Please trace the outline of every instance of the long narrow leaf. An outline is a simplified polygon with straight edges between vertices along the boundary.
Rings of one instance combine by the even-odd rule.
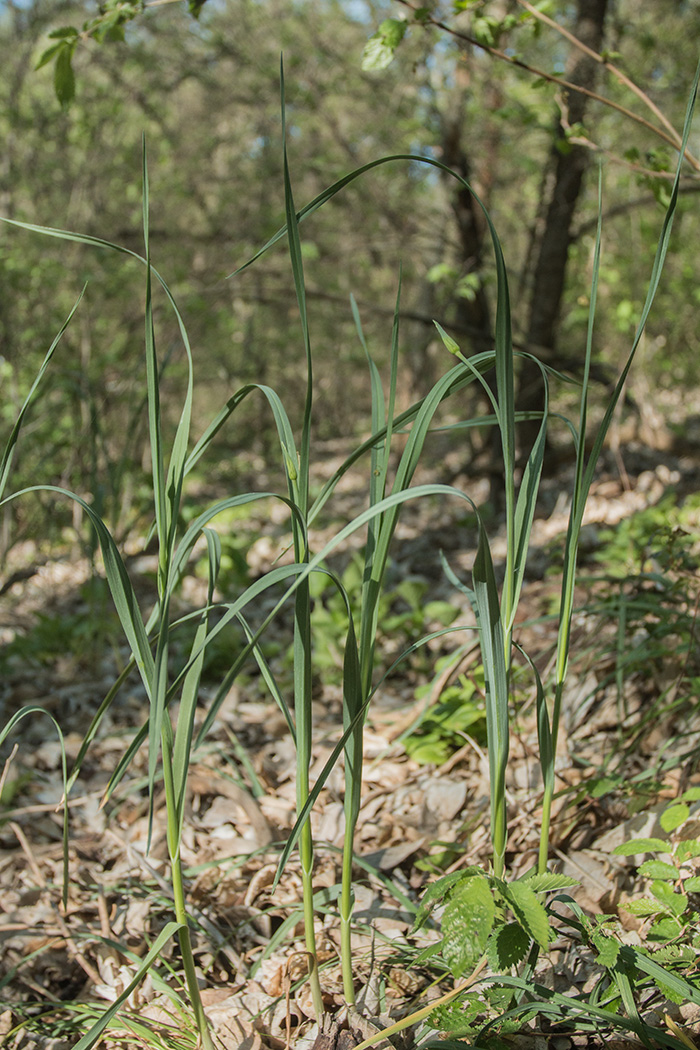
[[[14,493],[0,501],[0,507],[19,497],[34,491],[53,492],[67,497],[81,506],[93,525],[101,548],[107,580],[118,616],[150,700],[153,677],[154,663],[148,639],[133,588],[119,551],[109,531],[100,517],[82,497],[58,486],[41,485],[26,488]]]
[[[94,1025],[90,1029],[75,1045],[74,1050],[91,1050],[115,1016],[120,1008],[142,981],[155,962],[164,947],[181,928],[182,924],[170,921],[161,931],[136,972],[133,979],[112,1004],[107,1008]]]
[[[83,297],[87,287],[86,283],[47,352],[20,410],[7,442],[0,464],[0,500],[3,497],[10,471],[15,449],[26,415],[56,349],[64,333],[71,321]]]

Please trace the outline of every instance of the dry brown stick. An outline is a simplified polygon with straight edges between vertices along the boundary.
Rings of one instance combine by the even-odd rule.
[[[34,814],[50,812],[56,812],[58,806],[54,803],[47,803],[43,804],[35,804],[3,810],[3,818],[5,819]],[[94,793],[73,798],[68,800],[68,806],[71,807],[82,805],[99,796],[101,796],[102,792],[94,792]],[[59,807],[65,804],[63,798],[59,804]],[[0,793],[2,789],[2,783],[0,780]],[[9,757],[12,758],[15,752]]]

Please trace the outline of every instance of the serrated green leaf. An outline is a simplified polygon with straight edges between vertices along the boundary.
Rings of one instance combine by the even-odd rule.
[[[696,839],[681,840],[677,845],[674,852],[675,857],[682,863],[690,859],[700,856],[700,842]]]
[[[562,874],[550,872],[545,872],[539,874],[535,873],[523,880],[535,893],[550,892],[574,886],[579,885],[579,881],[571,877]]]
[[[37,71],[49,63],[52,59],[63,46],[63,42],[59,42],[48,47],[41,55],[35,67]]]
[[[504,886],[504,896],[511,908],[518,922],[529,935],[533,939],[546,951],[549,944],[551,930],[545,909],[535,892],[524,882],[514,882]]]
[[[435,906],[444,900],[458,884],[471,874],[475,874],[480,870],[473,868],[451,873],[429,884],[425,891],[417,913],[412,933],[416,932],[426,921]]]
[[[651,860],[643,863],[639,868],[639,873],[647,877],[655,879],[671,879],[675,881],[678,876],[678,871],[673,865],[659,860]]]
[[[442,919],[443,945],[443,957],[454,977],[458,978],[474,966],[483,952],[491,932],[495,917],[495,904],[488,880],[481,874],[466,879],[450,897]]]
[[[619,904],[621,909],[635,915],[642,917],[648,916],[656,914],[660,911],[660,906],[658,901],[647,898],[642,898]]]
[[[700,801],[700,786],[696,786],[688,789],[681,794],[681,801],[688,802]]]
[[[656,979],[655,983],[658,989],[664,997],[669,1001],[679,1005],[683,1004],[685,1001],[684,996],[678,993],[666,983]]]
[[[55,29],[48,33],[48,38],[57,40],[66,39],[76,39],[79,35],[78,29],[73,26],[66,26]]]
[[[647,934],[647,940],[669,941],[674,939],[680,935],[683,927],[676,917],[668,916],[664,916],[653,922]]]
[[[689,964],[695,961],[696,955],[692,948],[686,945],[671,944],[656,948],[653,952],[653,960],[661,965],[671,963],[682,963]]]
[[[598,933],[593,936],[592,940],[597,953],[598,961],[604,966],[611,969],[617,962],[620,950],[620,943],[614,938]]]
[[[689,807],[684,803],[678,803],[667,808],[661,815],[659,819],[662,828],[669,833],[677,828],[689,818],[690,814]]]
[[[693,876],[686,879],[683,884],[685,891],[694,893],[700,892],[700,877],[696,876]]]
[[[676,916],[681,917],[687,909],[689,903],[688,898],[685,894],[676,892],[674,895],[674,905],[673,909]]]
[[[612,850],[613,855],[628,856],[650,852],[671,853],[671,845],[666,841],[656,838],[640,838],[628,841],[619,845]]]
[[[672,887],[666,882],[655,880],[651,886],[651,893],[663,906],[675,916],[680,916],[686,909],[688,905],[688,898],[683,894],[674,891]]]
[[[531,942],[531,938],[518,922],[511,922],[499,926],[495,929],[488,945],[489,962],[491,969],[497,972],[507,970],[519,964],[527,955]]]

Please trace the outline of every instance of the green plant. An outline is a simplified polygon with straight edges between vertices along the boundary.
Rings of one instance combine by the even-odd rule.
[[[464,745],[466,739],[473,738],[480,745],[486,744],[486,729],[485,706],[483,700],[483,669],[477,668],[470,679],[464,674],[460,675],[457,683],[448,686],[441,694],[437,703],[426,710],[418,722],[401,738],[408,755],[420,763],[432,763],[439,765],[445,762],[453,752]],[[431,683],[418,689],[415,694],[418,699],[429,695],[433,687]]]
[[[514,431],[516,415],[513,397],[513,356],[510,341],[507,282],[497,239],[492,230],[499,276],[496,333],[496,393],[484,384],[500,434],[504,470],[507,547],[504,584],[499,596],[488,546],[481,524],[470,598],[477,617],[486,686],[487,733],[491,787],[491,832],[493,847],[493,876],[470,870],[463,893],[448,912],[450,923],[460,912],[459,927],[464,943],[460,947],[453,927],[443,941],[443,953],[455,961],[460,974],[476,963],[477,955],[485,949],[495,923],[497,896],[505,885],[504,899],[514,903],[506,890],[514,885],[503,882],[507,830],[505,804],[505,769],[508,757],[509,707],[513,625],[519,597],[542,462],[547,406],[546,375],[543,422],[526,464],[517,497],[514,484]],[[537,877],[546,879],[551,808],[554,791],[554,766],[564,685],[568,668],[578,547],[584,509],[600,452],[641,338],[657,289],[668,246],[682,164],[679,159],[674,186],[662,230],[648,290],[631,349],[586,459],[588,394],[600,255],[601,225],[599,218],[578,429],[572,427],[576,450],[576,470],[564,556],[552,711],[548,709],[545,688],[537,675],[537,700],[540,762],[545,783]],[[535,952],[547,946],[549,923],[543,906],[528,908],[528,912],[516,913],[518,927],[532,940]],[[625,967],[626,953],[614,951],[613,971],[632,1029],[642,1027]],[[686,115],[681,154],[687,143],[700,72],[698,67]],[[468,367],[473,367],[454,340],[438,326],[444,345]],[[427,892],[449,897],[455,880],[448,876]],[[532,973],[504,981],[507,987],[532,987]],[[529,1003],[515,1009],[514,1017],[532,1009]],[[452,994],[456,995],[472,983],[472,976]],[[698,995],[686,982],[682,985],[691,997]],[[532,885],[515,893],[530,896]],[[375,1041],[371,1039],[360,1045],[364,1048]],[[577,928],[586,929],[582,918]],[[450,572],[456,586],[461,582]],[[406,1023],[419,1019],[416,1013]],[[464,938],[464,930],[475,931]]]
[[[314,573],[309,581],[312,601],[312,629],[316,644],[316,668],[330,680],[341,682],[343,673],[342,652],[348,628],[348,611],[343,592],[349,596],[361,594],[364,568],[364,556],[355,554],[339,578],[343,591],[339,591],[330,578],[322,573]],[[406,649],[430,631],[436,624],[446,627],[453,623],[458,613],[457,608],[445,601],[423,601],[429,584],[421,577],[404,577],[392,586],[389,582],[379,597],[377,615],[377,640],[381,642],[391,640],[393,648]],[[392,566],[389,560],[386,575],[391,576]]]
[[[180,851],[189,765],[193,746],[195,710],[207,652],[230,624],[239,622],[247,640],[231,658],[220,688],[209,709],[199,739],[205,733],[229,687],[251,655],[256,659],[268,687],[284,714],[297,750],[297,824],[282,858],[280,870],[294,845],[299,844],[303,889],[303,912],[311,988],[318,1017],[324,1012],[316,963],[313,852],[308,812],[329,770],[310,791],[313,642],[311,623],[310,579],[316,571],[330,574],[348,610],[343,669],[345,728],[329,767],[345,749],[347,831],[341,895],[344,981],[349,1002],[354,998],[350,936],[353,896],[352,887],[353,835],[360,799],[363,721],[373,693],[374,652],[381,595],[389,548],[401,505],[409,499],[460,493],[439,484],[410,487],[435,411],[446,397],[473,379],[459,366],[439,381],[426,398],[394,419],[398,363],[398,323],[395,319],[390,388],[386,407],[377,368],[366,354],[372,380],[372,436],[349,457],[310,507],[309,482],[313,373],[298,225],[285,151],[285,192],[288,240],[307,363],[307,388],[300,436],[295,435],[278,395],[268,387],[250,384],[233,394],[188,455],[193,392],[193,365],[186,329],[167,285],[150,263],[148,178],[144,152],[143,183],[144,257],[96,237],[14,223],[47,236],[97,246],[125,254],[145,266],[145,363],[154,517],[152,532],[157,552],[156,603],[147,617],[142,612],[116,541],[96,508],[80,496],[56,486],[37,486],[12,492],[6,503],[36,490],[64,497],[79,505],[95,534],[116,611],[132,657],[93,718],[69,778],[66,795],[75,783],[89,747],[104,716],[132,668],[137,669],[149,700],[149,717],[119,761],[107,791],[108,796],[116,789],[142,742],[148,741],[148,786],[151,808],[155,788],[162,778],[167,808],[167,840],[175,918],[161,930],[127,986],[78,1043],[79,1050],[86,1050],[96,1042],[172,937],[177,935],[190,1003],[204,1050],[212,1046],[197,981]],[[217,502],[187,524],[182,522],[181,505],[185,480],[238,406],[258,391],[268,403],[276,425],[288,487],[286,497],[263,492],[242,493]],[[223,545],[210,523],[219,516],[272,494],[289,509],[295,559],[293,565],[276,567],[215,610],[214,593],[220,574]],[[166,448],[160,403],[161,370],[156,347],[152,283],[159,282],[177,321],[188,361],[188,383],[172,442]],[[313,555],[308,546],[308,527],[344,473],[365,453],[370,458],[370,506]],[[294,702],[290,711],[258,643],[271,619],[290,601],[294,608]],[[357,626],[342,582],[323,568],[330,553],[354,532],[368,526]],[[177,620],[172,617],[173,599],[199,538],[204,537],[207,549],[208,598],[204,608]],[[390,494],[386,493],[390,446],[394,429],[413,423]],[[272,587],[284,592],[262,622],[251,627],[243,615],[259,596]],[[175,628],[184,622],[196,625],[190,648],[174,671],[171,658],[177,655]],[[10,437],[0,480],[5,485],[25,408]],[[418,624],[415,586],[409,599],[412,637]],[[59,340],[55,341],[36,383],[41,379]],[[178,721],[172,719],[170,705],[178,700]]]
[[[692,788],[685,792],[659,815],[659,827],[667,834],[665,838],[630,839],[615,848],[612,853],[621,856],[633,856],[644,853],[651,854],[653,858],[640,864],[637,872],[648,881],[649,894],[626,901],[620,908],[643,920],[639,933],[646,951],[663,964],[689,967],[694,965],[699,949],[697,895],[700,891],[700,876],[696,875],[694,862],[700,855],[700,843],[691,829],[688,834],[683,829],[692,814],[688,804],[700,800],[700,789]]]
[[[394,314],[388,382],[385,386],[367,347],[356,303],[351,306],[370,377],[372,434],[351,453],[313,500],[310,487],[314,395],[313,360],[300,231],[301,222],[353,181],[378,165],[398,160],[426,163],[452,177],[443,164],[421,157],[388,157],[350,173],[297,213],[287,153],[283,105],[285,225],[246,266],[284,238],[288,246],[306,365],[303,411],[296,431],[278,394],[265,384],[248,384],[233,393],[189,452],[194,382],[193,362],[185,325],[167,285],[150,262],[148,171],[143,163],[144,257],[96,237],[13,223],[41,234],[121,252],[145,267],[145,363],[154,521],[151,532],[157,552],[156,604],[147,615],[141,609],[117,543],[94,504],[57,486],[38,486],[11,493],[0,505],[37,489],[73,500],[82,510],[97,538],[109,588],[132,658],[95,715],[66,784],[66,800],[98,727],[130,669],[137,668],[149,701],[149,716],[119,761],[106,794],[114,792],[142,743],[148,742],[147,784],[152,807],[156,786],[162,783],[167,805],[167,840],[174,918],[158,933],[127,987],[78,1042],[77,1050],[93,1047],[172,937],[178,937],[188,996],[203,1049],[213,1050],[198,985],[181,851],[189,767],[193,750],[203,739],[232,683],[252,658],[283,715],[297,752],[296,823],[280,858],[277,879],[297,845],[301,867],[303,928],[314,1009],[319,1020],[324,1008],[318,972],[315,925],[318,898],[313,885],[314,847],[308,814],[342,753],[345,765],[345,828],[339,901],[344,999],[352,1006],[355,999],[352,944],[354,835],[360,807],[364,721],[377,690],[393,668],[378,673],[377,644],[383,630],[397,632],[404,647],[399,662],[451,626],[424,635],[428,618],[450,625],[452,607],[423,605],[423,583],[412,579],[388,589],[389,551],[404,502],[438,497],[462,502],[474,512],[479,536],[470,588],[446,565],[450,580],[469,595],[477,620],[485,694],[484,715],[489,762],[492,871],[472,867],[445,877],[427,890],[420,922],[441,904],[442,963],[461,984],[421,1016],[468,990],[474,1015],[474,983],[489,961],[493,971],[483,1003],[500,1011],[499,1023],[507,1025],[552,1003],[560,1013],[572,1008],[564,996],[551,999],[533,979],[535,959],[551,942],[555,913],[542,896],[571,885],[572,880],[546,870],[557,739],[569,654],[578,543],[585,504],[599,455],[654,298],[668,246],[678,188],[680,161],[646,299],[632,347],[586,460],[585,437],[601,233],[599,224],[578,428],[574,427],[576,470],[563,570],[552,712],[544,686],[535,672],[540,755],[544,800],[537,871],[510,882],[506,880],[507,817],[506,784],[513,685],[514,632],[545,450],[549,374],[541,365],[545,401],[534,441],[516,486],[516,410],[507,272],[500,241],[484,207],[496,264],[497,312],[495,350],[466,358],[452,338],[438,326],[444,345],[459,360],[415,405],[398,414],[400,281]],[[502,452],[506,537],[502,587],[498,579],[484,521],[470,497],[452,486],[412,484],[439,407],[475,382],[483,385],[494,412],[479,424],[497,427]],[[186,522],[181,509],[186,479],[240,406],[251,396],[261,397],[274,420],[287,494],[255,491],[228,495]],[[276,499],[288,515],[294,560],[250,582],[240,563],[228,582],[236,591],[220,603],[214,600],[222,569],[223,544],[213,522],[232,518],[252,501]],[[313,591],[331,583],[325,608],[333,614],[316,629],[336,643],[342,659],[343,723],[336,746],[312,788],[310,778],[316,638],[313,614]],[[178,325],[187,358],[188,382],[174,434],[168,445],[161,415],[161,365],[156,346],[153,293],[157,281]],[[367,458],[367,507],[314,552],[309,532],[340,479],[363,457]],[[627,1027],[641,1031],[628,971],[630,964],[653,978],[652,959],[608,946],[608,927],[590,928],[574,907],[570,927],[596,945],[628,1014]],[[273,618],[289,607],[293,615],[291,704],[265,656],[263,637]],[[196,738],[194,718],[207,654],[231,627],[234,650]],[[206,601],[202,608],[176,618],[173,603],[198,541],[206,544]],[[367,531],[363,558],[342,578],[329,566],[332,553],[359,530]],[[25,408],[12,432],[0,473],[2,497]],[[461,726],[471,698],[462,682],[450,733]],[[395,470],[390,472],[394,439],[400,432],[401,450]],[[660,966],[671,987],[695,990]],[[259,615],[258,598],[273,594],[270,610]],[[178,651],[176,629],[183,627],[190,644]],[[689,136],[697,75],[680,154]],[[495,366],[495,391],[483,378]],[[232,536],[229,545],[239,553],[243,546]],[[608,1015],[588,1004],[589,1016]],[[36,381],[49,365],[55,342]],[[399,1028],[416,1021],[413,1013]]]

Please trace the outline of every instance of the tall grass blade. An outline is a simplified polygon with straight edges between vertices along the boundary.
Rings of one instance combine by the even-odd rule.
[[[110,1024],[120,1008],[139,985],[154,964],[164,947],[181,928],[177,922],[169,922],[161,931],[141,963],[132,980],[129,984],[117,998],[102,1014],[98,1020],[85,1035],[75,1045],[74,1050],[90,1050],[97,1042]]]
[[[207,605],[203,613],[192,643],[192,656],[183,682],[172,754],[172,774],[174,793],[174,814],[168,814],[168,825],[174,848],[178,854],[183,827],[187,781],[199,689],[206,650],[206,639],[209,627],[209,610],[213,607],[214,591],[220,568],[222,551],[220,538],[213,529],[204,528],[208,552],[208,588]],[[169,725],[169,719],[166,713],[164,722]]]
[[[80,293],[59,331],[48,350],[26,397],[8,439],[0,464],[0,500],[3,497],[7,483],[17,442],[28,411],[56,349],[64,333],[71,321],[85,293],[87,282]]]
[[[284,69],[282,59],[280,65],[284,192],[287,238],[293,278],[302,330],[306,362],[306,391],[298,463],[290,462],[293,447],[287,451],[287,471],[290,497],[297,505],[301,517],[305,522],[308,510],[311,417],[313,397],[313,371],[301,248],[290,174],[287,147]],[[296,793],[298,810],[304,806],[309,794],[309,773],[312,757],[312,653],[311,604],[308,575],[299,578],[295,596],[294,637],[293,642],[294,664],[294,703],[297,755]],[[314,857],[311,827],[308,821],[303,827],[299,845],[302,881],[306,949],[311,959],[310,984],[315,1012],[319,1023],[323,1014],[323,1002],[318,974],[312,877]],[[293,531],[295,558],[298,563],[308,563],[309,553],[305,531],[295,525]]]
[[[552,750],[555,755],[564,685],[568,667],[570,636],[579,541],[585,507],[601,451],[644,331],[659,285],[668,248],[678,201],[684,151],[690,135],[700,79],[700,63],[698,63],[686,110],[682,140],[669,204],[664,217],[645,299],[631,349],[596,433],[591,452],[586,463],[585,452],[588,395],[595,314],[600,265],[600,249],[602,229],[602,175],[599,176],[599,203],[582,392],[580,408],[575,479],[565,547],[560,604],[553,708],[551,723]],[[550,789],[545,789],[538,868],[542,872],[546,868],[553,784],[550,779]]]
[[[505,779],[509,750],[509,657],[492,559],[485,533],[480,523],[477,552],[472,572],[475,614],[479,631],[486,689],[487,741],[489,759],[491,834],[494,857],[494,872],[500,879],[504,873],[507,830]]]
[[[137,600],[123,561],[111,535],[102,520],[82,497],[58,486],[42,485],[28,487],[11,494],[0,501],[0,507],[23,495],[36,491],[53,492],[67,497],[80,505],[95,529],[102,553],[107,580],[118,616],[149,698],[153,676],[153,658],[143,622],[139,613]]]

